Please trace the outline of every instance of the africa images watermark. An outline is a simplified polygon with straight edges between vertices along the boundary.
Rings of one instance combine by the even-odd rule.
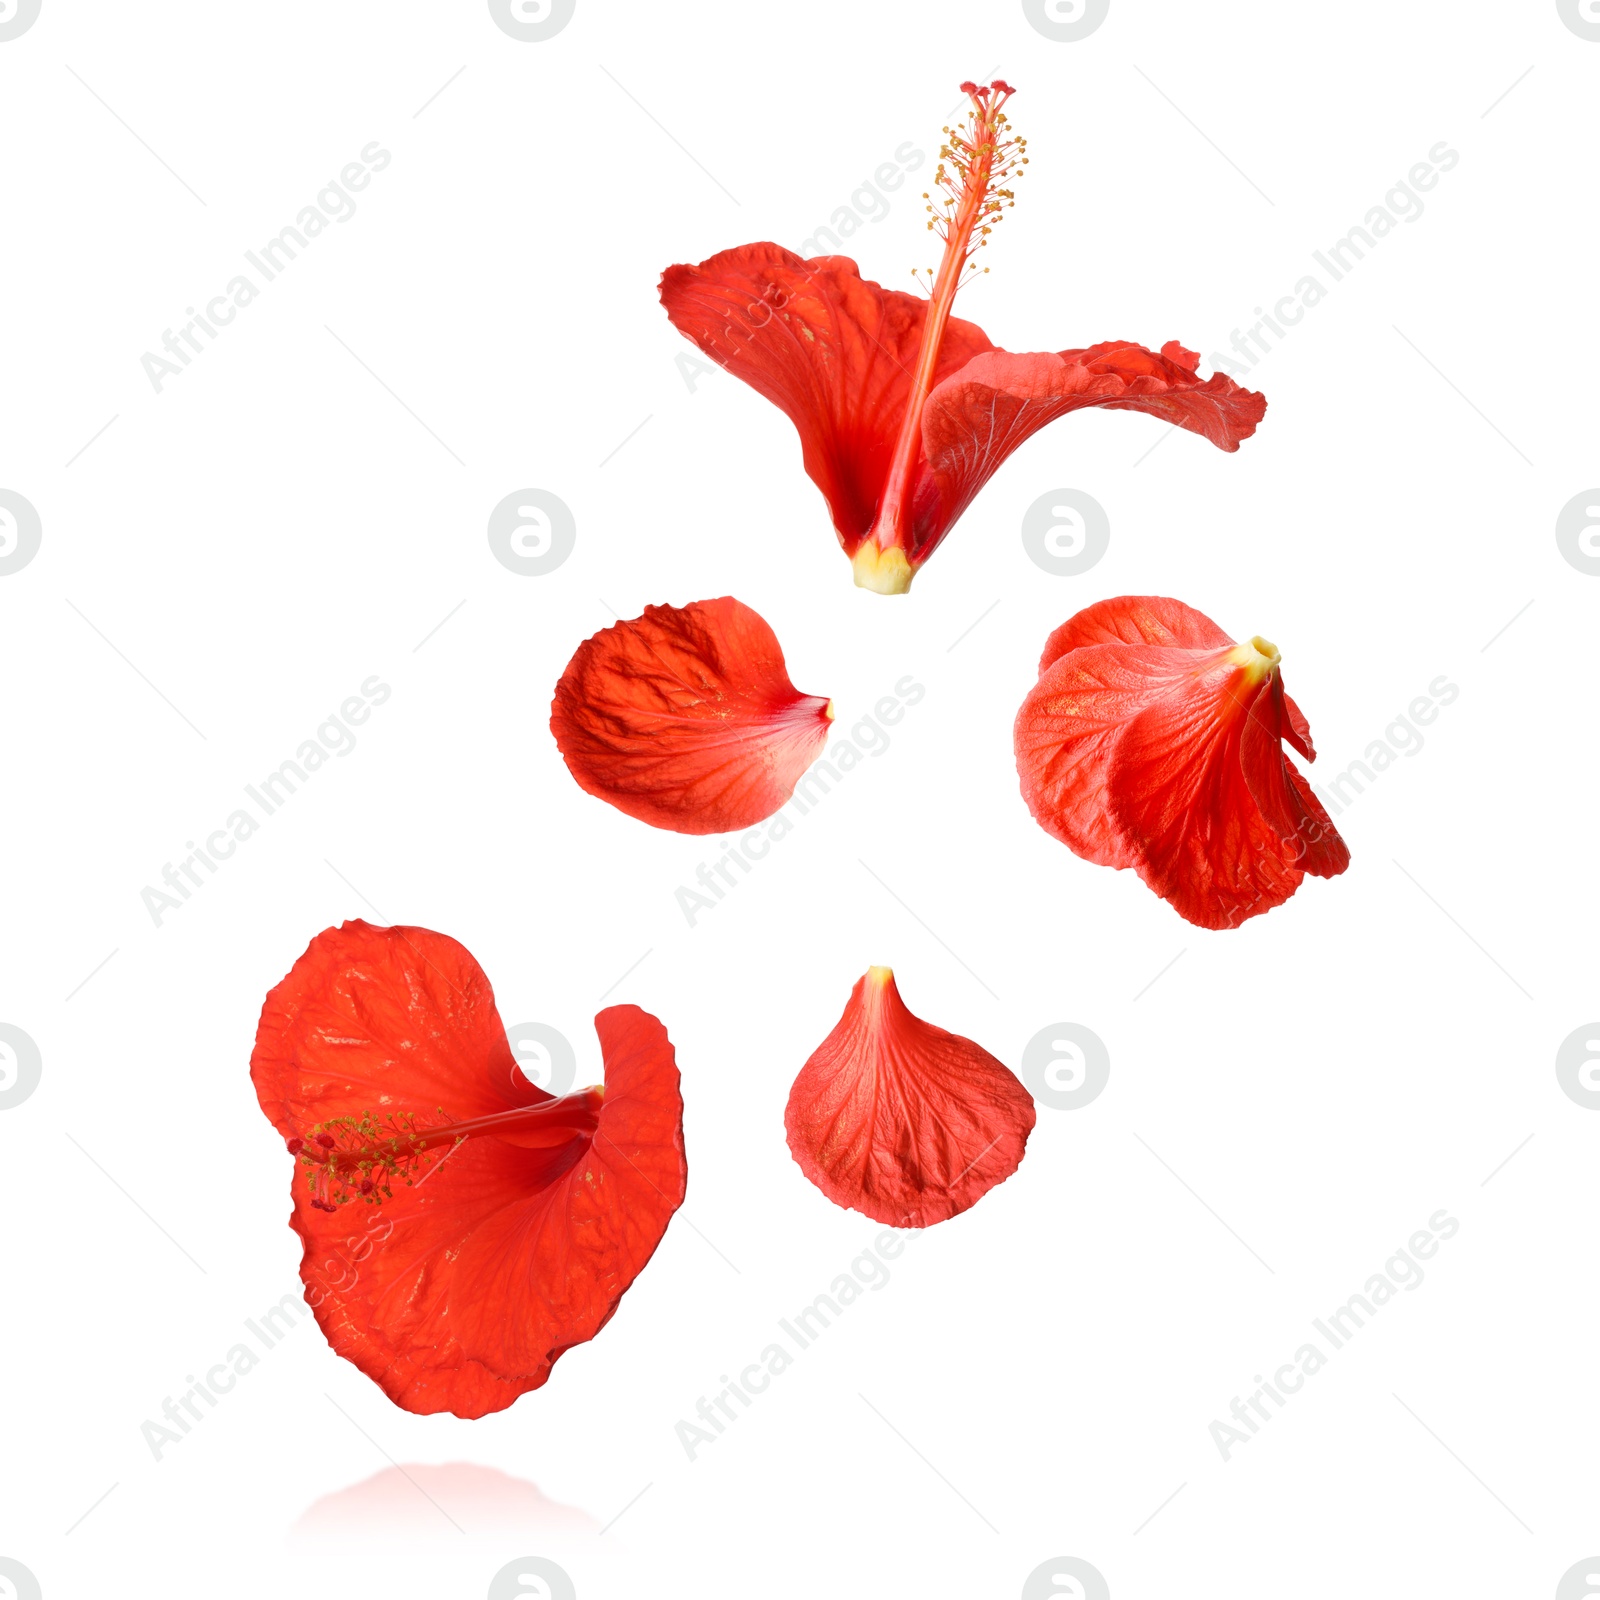
[[[156,393],[161,395],[166,380],[180,375],[207,346],[199,336],[215,342],[221,328],[232,323],[240,310],[254,302],[266,285],[276,278],[332,223],[348,222],[358,208],[351,192],[367,189],[373,175],[388,168],[393,156],[375,140],[361,149],[359,159],[346,164],[336,180],[331,178],[311,203],[302,208],[294,221],[256,250],[245,250],[244,257],[260,280],[259,285],[249,273],[239,273],[206,303],[203,313],[192,305],[186,308],[187,321],[175,332],[170,327],[164,331],[161,354],[148,351],[141,356],[141,366]]]
[[[543,42],[560,33],[572,20],[576,9],[576,0],[489,0],[488,10],[496,25],[510,37],[520,42]]]
[[[162,1421],[147,1418],[141,1425],[141,1434],[156,1461],[161,1462],[165,1449],[182,1442],[243,1376],[248,1375],[260,1362],[262,1353],[274,1347],[307,1316],[305,1303],[297,1296],[289,1294],[255,1318],[246,1318],[244,1324],[254,1343],[238,1342],[229,1348],[222,1360],[209,1367],[202,1378],[191,1372],[184,1380],[188,1387],[176,1397],[165,1396],[161,1410]]]
[[[901,723],[908,708],[916,705],[925,697],[925,687],[909,674],[898,680],[892,694],[879,698],[872,713],[861,717],[847,733],[834,739],[825,755],[817,760],[800,779],[790,800],[764,823],[721,841],[726,852],[711,862],[702,861],[695,872],[699,889],[681,884],[673,894],[691,929],[702,913],[716,908],[777,842],[792,832],[797,818],[805,815],[866,757],[883,755],[892,744],[886,727]]]
[[[879,164],[870,177],[864,177],[847,202],[835,208],[828,224],[820,225],[800,243],[798,253],[803,257],[834,253],[867,222],[881,222],[888,216],[893,204],[884,191],[892,193],[902,187],[907,175],[924,164],[927,154],[908,139],[895,148],[892,159]],[[738,352],[726,347],[751,342],[788,303],[788,293],[775,284],[768,284],[761,299],[750,301],[741,310],[725,309],[722,345],[729,360]],[[717,368],[684,351],[674,356],[674,363],[690,394],[696,393],[699,378],[716,372]]]
[[[1442,139],[1430,148],[1427,159],[1413,164],[1405,178],[1397,180],[1380,203],[1369,208],[1363,221],[1323,250],[1313,250],[1312,257],[1331,282],[1310,271],[1301,277],[1290,292],[1275,300],[1270,314],[1262,305],[1255,307],[1256,322],[1246,330],[1234,329],[1231,338],[1233,357],[1214,353],[1209,358],[1212,367],[1241,379],[1277,346],[1268,339],[1269,334],[1280,344],[1304,318],[1306,312],[1327,297],[1333,285],[1344,279],[1401,223],[1415,223],[1426,209],[1421,195],[1435,189],[1441,176],[1458,166],[1461,156]]]
[[[386,703],[393,690],[375,674],[362,681],[359,693],[345,698],[336,713],[330,713],[311,736],[300,743],[295,754],[255,784],[246,784],[243,791],[260,815],[260,820],[249,808],[236,809],[200,843],[193,839],[186,841],[187,854],[176,864],[165,862],[161,876],[163,888],[147,885],[140,891],[141,901],[158,929],[166,915],[181,908],[231,856],[323,766],[332,758],[346,756],[356,748],[357,738],[351,727],[367,723],[374,709]]]
[[[1555,528],[1557,546],[1564,560],[1578,572],[1591,576],[1600,575],[1600,487],[1581,492],[1566,503],[1558,515]],[[0,564],[0,571],[8,570]]]
[[[1362,1290],[1323,1318],[1313,1318],[1312,1325],[1324,1343],[1309,1340],[1298,1348],[1291,1359],[1277,1368],[1270,1380],[1258,1372],[1252,1381],[1258,1386],[1247,1398],[1234,1397],[1228,1412],[1233,1421],[1213,1420],[1208,1430],[1226,1464],[1238,1446],[1247,1444],[1274,1415],[1267,1402],[1279,1411],[1329,1362],[1332,1353],[1344,1348],[1399,1291],[1414,1291],[1426,1279],[1421,1263],[1437,1255],[1440,1243],[1455,1237],[1461,1224],[1442,1208],[1429,1217],[1427,1227],[1417,1231],[1366,1282]]]
[[[1451,705],[1460,695],[1459,687],[1441,674],[1429,684],[1427,694],[1418,696],[1384,729],[1384,737],[1368,743],[1363,758],[1354,760],[1341,772],[1329,780],[1326,789],[1314,783],[1310,786],[1332,816],[1338,816],[1402,755],[1409,757],[1420,753],[1425,742],[1421,727],[1428,727],[1437,720],[1441,708]]]
[[[13,1109],[28,1100],[37,1089],[42,1079],[42,1055],[38,1045],[28,1033],[12,1024],[0,1022],[0,1110]]]
[[[865,222],[881,222],[889,215],[892,204],[883,191],[895,192],[904,185],[906,176],[924,164],[927,154],[908,140],[898,145],[891,160],[879,164],[870,178],[863,178],[846,203],[833,210],[828,225],[819,226],[799,244],[799,254],[806,256],[835,253]]]
[[[38,511],[28,499],[15,491],[0,488],[0,576],[8,576],[25,568],[38,553],[42,540],[42,524]]]
[[[780,1318],[777,1325],[784,1338],[767,1344],[756,1359],[743,1367],[736,1378],[724,1372],[718,1380],[724,1387],[711,1397],[700,1396],[694,1411],[699,1423],[683,1419],[676,1423],[674,1432],[692,1463],[701,1448],[713,1443],[769,1388],[773,1378],[786,1372],[800,1354],[816,1342],[866,1290],[880,1291],[891,1280],[888,1263],[904,1253],[906,1238],[891,1229],[884,1229],[850,1264],[849,1271],[835,1275],[828,1292],[820,1294],[791,1317]]]
[[[243,1324],[252,1340],[237,1342],[201,1376],[186,1374],[186,1387],[178,1396],[165,1396],[160,1413],[163,1420],[145,1419],[140,1432],[157,1463],[170,1446],[182,1442],[244,1375],[256,1369],[264,1353],[276,1347],[332,1294],[348,1294],[359,1280],[361,1263],[394,1232],[393,1219],[379,1211],[368,1215],[364,1228],[341,1242],[321,1246],[329,1252],[319,1261],[308,1264],[303,1296],[286,1293],[279,1302]]]
[[[1042,36],[1054,42],[1077,42],[1087,38],[1101,26],[1109,15],[1111,0],[1022,0],[1022,9],[1031,26]]]

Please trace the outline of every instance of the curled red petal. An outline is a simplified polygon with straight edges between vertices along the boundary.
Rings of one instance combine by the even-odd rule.
[[[681,607],[649,606],[641,617],[606,628],[578,647],[556,687],[550,726],[572,776],[585,791],[652,826],[690,834],[722,833],[750,827],[780,809],[825,744],[833,713],[829,699],[799,694],[788,677],[781,647],[765,619],[735,599],[726,597]]]
[[[889,969],[875,966],[857,982],[838,1024],[803,1066],[791,1089],[784,1117],[790,1149],[801,1170],[831,1201],[894,1227],[925,1227],[958,1215],[1017,1170],[1037,1115],[1028,1091],[1004,1065],[972,1041],[920,1020],[905,1007]]]
[[[930,302],[863,280],[849,258],[828,255],[807,260],[767,241],[724,251],[697,265],[672,265],[661,279],[661,300],[675,326],[705,353],[783,409],[800,434],[806,471],[826,497],[841,544],[854,559],[870,532],[884,549],[856,575],[867,586],[899,593],[995,470],[1034,431],[1069,411],[1091,406],[1144,411],[1235,451],[1264,415],[1265,399],[1220,373],[1201,380],[1195,353],[1172,341],[1158,353],[1125,341],[1051,353],[1015,354],[997,349],[978,326],[951,317],[929,352],[921,350]],[[916,445],[892,475],[896,446],[909,417]],[[893,527],[877,530],[880,513]]]
[[[1289,898],[1305,874],[1334,877],[1349,865],[1349,852],[1309,785],[1283,752],[1282,740],[1309,751],[1305,719],[1283,691],[1277,648],[1260,639],[1236,646],[1202,614],[1162,597],[1124,597],[1092,606],[1055,631],[1043,655],[1043,671],[1016,716],[1014,742],[1023,797],[1039,824],[1082,857],[1103,865],[1135,870],[1187,920],[1208,928],[1232,928]]]
[[[1283,735],[1297,752],[1310,762],[1317,758],[1308,721],[1292,698],[1284,693],[1282,703],[1284,720]]]
[[[1177,600],[1159,596],[1123,596],[1098,601],[1081,610],[1050,634],[1039,662],[1040,676],[1067,651],[1096,644],[1115,643],[1161,645],[1210,651],[1230,646],[1235,642],[1202,613]]]
[[[1177,690],[1213,653],[1162,646],[1114,644],[1089,645],[1069,651],[1044,672],[1019,709],[1014,728],[1014,746],[1023,796],[1036,822],[1085,860],[1120,869],[1139,865],[1138,843],[1125,837],[1113,814],[1110,777],[1118,742],[1127,725],[1154,703]]]
[[[800,434],[805,470],[827,499],[841,544],[852,557],[876,514],[907,405],[929,302],[862,278],[854,261],[838,255],[808,259],[764,241],[726,250],[696,265],[674,265],[661,277],[660,298],[674,326],[710,357],[782,409]],[[976,325],[954,318],[948,322],[935,373],[936,382],[993,345]]]
[[[320,934],[264,1004],[250,1070],[262,1109],[285,1139],[331,1128],[335,1149],[308,1143],[294,1164],[292,1225],[305,1247],[300,1269],[308,1300],[328,1341],[407,1411],[475,1417],[501,1409],[545,1382],[557,1357],[600,1331],[657,1246],[686,1189],[681,1097],[673,1050],[659,1021],[633,1006],[609,1007],[595,1018],[605,1065],[605,1087],[554,1098],[528,1082],[515,1064],[486,976],[454,939],[416,927],[376,928],[358,920]]]
[[[1349,850],[1305,780],[1282,755],[1281,741],[1288,730],[1287,717],[1290,703],[1277,673],[1253,701],[1241,738],[1241,764],[1252,798],[1296,865],[1313,876],[1332,877],[1344,872],[1350,861]]]
[[[923,449],[937,497],[937,528],[930,528],[919,558],[924,557],[1008,456],[1036,431],[1062,415],[1088,407],[1142,411],[1205,437],[1224,451],[1236,451],[1265,414],[1266,400],[1220,372],[1203,381],[1195,369],[1195,354],[1169,342],[1159,355],[1135,343],[1110,342],[1082,350],[1025,354],[994,350],[978,355],[931,390],[922,419]]]
[[[1284,902],[1298,886],[1303,873],[1261,812],[1243,773],[1242,743],[1250,707],[1264,686],[1252,683],[1230,652],[1219,652],[1201,662],[1177,691],[1157,698],[1126,725],[1118,739],[1106,779],[1112,819],[1134,847],[1138,874],[1188,921],[1213,929],[1231,928]]]

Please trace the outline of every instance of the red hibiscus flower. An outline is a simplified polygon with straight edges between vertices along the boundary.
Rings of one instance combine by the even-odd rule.
[[[517,1068],[486,977],[467,950],[446,936],[416,927],[379,928],[357,920],[321,933],[264,1003],[250,1069],[260,1105],[295,1157],[291,1225],[304,1243],[300,1275],[327,1341],[408,1411],[480,1417],[543,1385],[559,1355],[599,1333],[657,1246],[686,1189],[681,1100],[673,1049],[660,1022],[632,1005],[606,1008],[596,1017],[606,1085],[555,1098],[531,1084]]]
[[[790,1150],[807,1178],[835,1203],[894,1227],[925,1227],[962,1213],[1018,1168],[1036,1117],[1033,1101],[1017,1077],[974,1042],[922,1021],[903,1004],[889,967],[872,967],[855,985],[840,1021],[802,1068],[790,1090],[785,1119]]]
[[[650,605],[642,617],[603,630],[578,647],[556,687],[551,728],[571,774],[584,790],[652,826],[690,834],[733,832],[753,825],[779,810],[824,746],[833,716],[831,700],[800,694],[791,683],[777,638],[761,616],[728,596],[679,608]]]
[[[1124,340],[1050,353],[1015,354],[996,348],[979,327],[951,317],[954,296],[1013,194],[1007,186],[1028,159],[1003,110],[1013,90],[998,80],[987,88],[964,82],[970,117],[941,150],[930,226],[945,243],[929,300],[862,280],[853,261],[837,255],[806,260],[773,243],[755,243],[722,252],[696,266],[674,265],[661,277],[661,299],[673,324],[705,353],[782,409],[800,432],[805,470],[824,495],[857,584],[880,593],[901,593],[983,485],[1022,442],[1057,417],[1088,406],[1140,411],[1200,434],[1228,452],[1253,433],[1266,401],[1220,373],[1202,381],[1196,354],[1171,341],[1158,354]]]
[[[1051,635],[1040,662],[1040,676],[1017,715],[1013,736],[1023,796],[1039,825],[1085,859],[1116,868],[1131,867],[1187,920],[1205,928],[1228,929],[1287,900],[1306,874],[1329,878],[1346,870],[1350,853],[1308,783],[1281,748],[1283,739],[1309,761],[1315,756],[1307,720],[1283,689],[1278,648],[1260,637],[1238,645],[1204,615],[1177,601],[1158,597],[1120,597],[1082,610]]]

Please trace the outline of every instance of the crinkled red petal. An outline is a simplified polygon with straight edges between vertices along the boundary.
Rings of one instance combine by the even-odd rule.
[[[319,1210],[297,1158],[291,1223],[304,1245],[301,1273],[318,1322],[331,1345],[408,1411],[475,1417],[501,1409],[545,1382],[557,1357],[600,1331],[657,1246],[686,1189],[681,1099],[673,1049],[660,1022],[634,1006],[615,1006],[595,1018],[605,1065],[605,1096],[589,1132],[572,1137],[534,1129],[466,1137],[421,1163],[415,1184],[396,1183],[389,1198]],[[416,927],[377,928],[356,920],[320,934],[264,1004],[250,1071],[263,1110],[285,1140],[306,1138],[313,1125],[370,1114],[414,1118],[419,1127],[525,1110],[566,1106],[527,1081],[515,1063],[488,981],[467,950],[446,936]]]
[[[800,433],[806,470],[827,499],[841,543],[852,557],[875,520],[908,404],[929,302],[861,278],[855,262],[839,255],[805,259],[765,241],[725,251],[697,265],[670,266],[661,280],[661,299],[674,325],[705,353],[783,409]],[[1121,341],[1052,353],[1015,354],[997,349],[977,325],[953,318],[947,324],[922,417],[920,448],[908,490],[910,527],[906,553],[913,566],[924,562],[995,470],[1031,434],[1062,414],[1089,406],[1142,411],[1202,435],[1229,452],[1252,433],[1265,412],[1265,399],[1222,374],[1200,379],[1197,354],[1172,341],[1158,353]]]
[[[1230,453],[1254,432],[1266,409],[1266,400],[1220,372],[1203,381],[1196,370],[1198,356],[1172,341],[1158,354],[1134,343],[1111,342],[1085,349],[1022,355],[995,349],[975,357],[931,391],[922,418],[923,452],[937,495],[937,510],[919,530],[912,561],[924,558],[1007,457],[1038,430],[1059,417],[1087,407],[1141,411],[1198,434]]]
[[[722,833],[749,827],[779,810],[826,743],[832,716],[829,700],[800,694],[789,680],[778,639],[757,612],[726,596],[681,607],[649,606],[641,617],[606,628],[578,648],[557,685],[551,716],[552,731],[570,772],[583,790],[652,826],[690,834]]]
[[[1041,675],[1018,712],[1014,740],[1022,794],[1039,824],[1082,857],[1106,866],[1133,869],[1191,923],[1228,929],[1285,901],[1306,874],[1334,876],[1349,866],[1349,852],[1310,786],[1282,751],[1282,739],[1311,757],[1310,727],[1284,691],[1280,670],[1240,666],[1232,641],[1204,615],[1171,599],[1143,596],[1100,601],[1053,632],[1041,659]]]
[[[1034,818],[1044,829],[1086,860],[1120,869],[1139,865],[1138,841],[1125,837],[1113,814],[1110,780],[1117,743],[1129,723],[1161,698],[1178,690],[1210,652],[1121,643],[1086,646],[1069,651],[1044,672],[1021,706],[1014,727],[1014,746],[1023,796]]]
[[[1041,655],[1038,671],[1041,676],[1067,651],[1095,644],[1150,644],[1209,651],[1225,648],[1235,642],[1205,615],[1179,601],[1159,596],[1125,596],[1098,601],[1083,609],[1052,632]]]
[[[1284,718],[1283,735],[1295,750],[1310,762],[1317,758],[1308,721],[1291,697],[1284,693],[1282,701]]]
[[[807,260],[773,243],[761,242],[726,250],[696,265],[672,265],[661,277],[660,297],[674,326],[706,354],[782,409],[800,434],[805,469],[827,500],[841,544],[852,556],[873,523],[908,402],[929,302],[863,279],[850,258],[828,255]],[[941,349],[937,378],[943,378],[992,345],[977,326],[952,317]]]
[[[1241,746],[1251,704],[1264,689],[1244,687],[1241,672],[1220,653],[1195,664],[1182,684],[1155,699],[1121,731],[1105,777],[1113,822],[1133,844],[1139,876],[1191,923],[1214,929],[1230,928],[1283,902],[1297,889],[1303,873],[1260,811],[1244,775]]]
[[[1301,774],[1282,756],[1281,739],[1289,733],[1288,714],[1292,705],[1282,688],[1281,676],[1275,674],[1253,701],[1241,738],[1241,764],[1247,785],[1268,825],[1281,840],[1290,859],[1305,872],[1320,877],[1334,877],[1348,868],[1350,858],[1348,848]]]
[[[925,1227],[961,1213],[1018,1168],[1036,1117],[1029,1092],[1004,1065],[974,1042],[920,1020],[907,1009],[887,968],[873,968],[855,985],[840,1021],[802,1068],[791,1089],[784,1118],[791,1152],[804,1173],[830,1200],[893,1227]]]

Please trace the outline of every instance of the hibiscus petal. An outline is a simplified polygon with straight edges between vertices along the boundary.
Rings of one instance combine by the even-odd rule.
[[[1283,693],[1284,736],[1295,750],[1309,761],[1314,761],[1316,756],[1308,721],[1292,698]]]
[[[1034,818],[1049,833],[1087,860],[1119,869],[1138,865],[1138,847],[1124,837],[1114,817],[1109,786],[1116,744],[1127,725],[1160,698],[1179,690],[1215,652],[1121,642],[1072,648],[1045,670],[1020,707],[1014,726],[1014,747],[1023,796]]]
[[[802,1068],[792,1087],[784,1116],[791,1152],[804,1173],[830,1200],[893,1227],[925,1227],[959,1214],[1017,1170],[1037,1115],[1030,1094],[1006,1067],[974,1042],[917,1019],[903,1004],[889,968],[873,967],[855,985],[840,1021]]]
[[[409,1411],[479,1417],[542,1385],[560,1354],[597,1334],[653,1253],[685,1192],[682,1105],[673,1050],[659,1021],[630,1005],[607,1008],[597,1018],[607,1086],[556,1099],[529,1083],[516,1066],[486,977],[456,941],[417,927],[375,928],[358,920],[320,934],[264,1005],[250,1070],[263,1109],[283,1138],[317,1148],[310,1130],[376,1114],[439,1140],[435,1148],[416,1156],[402,1137],[394,1180],[360,1204],[317,1204],[310,1153],[297,1157],[291,1223],[305,1247],[300,1271],[319,1325],[331,1344]],[[451,1132],[481,1117],[497,1117],[493,1132]]]
[[[922,419],[923,449],[937,494],[937,511],[911,556],[922,560],[1009,455],[1044,425],[1069,412],[1092,406],[1145,412],[1200,435],[1230,453],[1254,432],[1266,409],[1265,399],[1220,372],[1202,381],[1195,369],[1199,357],[1172,341],[1158,355],[1135,343],[1111,342],[1080,350],[1023,355],[995,349],[979,355],[931,390]]]
[[[578,648],[556,686],[551,728],[571,774],[584,790],[652,826],[690,834],[722,833],[746,828],[772,815],[788,801],[796,783],[825,746],[833,713],[830,700],[798,693],[788,677],[781,648],[770,627],[756,612],[727,596],[682,607],[650,606],[640,618],[602,630]]]
[[[1308,842],[1298,862],[1306,872],[1314,876],[1333,877],[1343,873],[1351,863],[1350,851],[1306,777],[1287,759],[1284,767],[1306,819],[1300,823],[1299,836]]]
[[[1283,691],[1280,676],[1276,675],[1254,700],[1241,737],[1241,762],[1246,783],[1269,826],[1283,842],[1288,855],[1303,871],[1319,877],[1334,877],[1349,867],[1350,852],[1310,787],[1284,756],[1281,745],[1289,702]]]
[[[1114,643],[1162,645],[1210,651],[1228,647],[1235,642],[1205,615],[1175,599],[1158,596],[1121,596],[1098,601],[1080,611],[1052,632],[1041,656],[1038,670],[1041,675],[1067,651],[1095,644]]]
[[[1204,669],[1191,675],[1182,692],[1162,696],[1131,720],[1118,740],[1105,781],[1113,820],[1133,845],[1140,877],[1190,922],[1212,929],[1231,928],[1284,902],[1298,886],[1303,873],[1263,815],[1244,776],[1241,747],[1251,706],[1265,687],[1222,651]]]
[[[842,255],[805,259],[773,243],[763,241],[724,251],[697,265],[670,266],[661,279],[660,297],[674,326],[706,354],[782,409],[800,433],[805,470],[826,498],[845,553],[852,555],[872,525],[909,398],[929,302],[861,278],[855,263]],[[953,317],[948,323],[934,378],[943,378],[992,345],[979,327]]]
[[[1350,853],[1305,779],[1283,752],[1282,741],[1313,758],[1306,719],[1284,691],[1277,648],[1261,638],[1237,646],[1205,615],[1166,597],[1140,596],[1103,600],[1077,614],[1052,633],[1041,658],[1040,675],[1015,718],[1014,743],[1023,797],[1041,827],[1086,859],[1119,869],[1130,867],[1189,921],[1210,928],[1230,928],[1286,900],[1306,873],[1331,877],[1347,869]]]

